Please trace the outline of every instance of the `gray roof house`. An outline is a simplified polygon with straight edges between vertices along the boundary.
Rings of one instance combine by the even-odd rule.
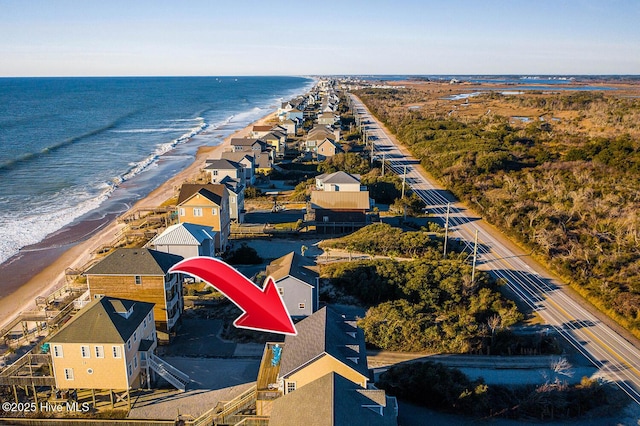
[[[146,248],[118,248],[96,264],[85,271],[88,287],[92,298],[106,295],[142,301],[155,304],[154,314],[158,336],[161,341],[169,340],[173,333],[183,310],[183,295],[182,290],[183,274],[169,273],[170,268],[184,258],[180,256]]]
[[[318,280],[319,274],[311,268],[315,265],[314,262],[294,252],[290,253],[271,262],[266,269],[266,275],[272,277],[282,297],[288,312],[291,317],[296,318],[305,317],[310,315],[318,309],[319,301]]]
[[[181,223],[171,226],[166,229],[147,243],[146,247],[163,252],[179,255],[185,258],[200,256],[214,256],[215,252],[215,239],[216,231],[207,226],[189,223]]]
[[[255,182],[255,162],[253,153],[240,151],[238,152],[221,152],[221,159],[231,160],[240,164],[245,168],[246,185],[253,185]]]
[[[361,178],[359,174],[352,174],[341,171],[328,174],[323,174],[316,177],[316,189],[318,190],[330,192],[339,191],[354,192],[365,191],[366,187],[361,186],[360,180]]]
[[[371,389],[363,389],[339,374],[334,372],[330,372],[305,386],[274,401],[269,422],[270,426],[300,425],[315,426],[397,426],[397,402],[395,398],[386,396],[385,390]]]
[[[356,325],[355,319],[348,318],[327,307],[324,307],[296,324],[297,336],[286,335],[280,364],[279,377],[280,385],[286,394],[301,388],[316,379],[321,377],[330,372],[337,372],[352,382],[366,389],[369,379],[364,334]]]
[[[228,159],[210,159],[206,161],[206,165],[203,170],[209,177],[209,183],[219,183],[226,177],[240,181],[244,183],[246,179],[244,165]]]

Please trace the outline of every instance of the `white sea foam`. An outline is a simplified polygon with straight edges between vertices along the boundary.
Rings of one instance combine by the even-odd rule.
[[[19,252],[21,248],[40,242],[49,234],[62,228],[84,214],[99,207],[102,202],[106,200],[115,188],[110,185],[102,185],[102,191],[97,196],[86,193],[78,194],[72,196],[67,194],[58,194],[56,198],[59,202],[37,207],[31,207],[29,211],[23,212],[12,212],[13,214],[0,218],[0,264]]]
[[[147,129],[135,129],[115,130],[111,130],[112,133],[120,133],[124,134],[131,133],[162,133],[169,132],[186,131],[190,131],[190,128],[149,128]]]

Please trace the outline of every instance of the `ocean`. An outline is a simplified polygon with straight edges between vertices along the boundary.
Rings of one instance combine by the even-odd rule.
[[[220,144],[226,136],[265,115],[282,101],[309,90],[314,80],[299,77],[141,77],[137,78],[0,78],[0,264],[75,221],[124,212],[136,201],[151,192],[162,181],[177,173],[191,163],[199,146]]]

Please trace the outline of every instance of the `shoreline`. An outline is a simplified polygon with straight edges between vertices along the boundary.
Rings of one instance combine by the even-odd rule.
[[[100,218],[91,218],[91,212],[84,220],[76,221],[49,235],[41,242],[30,246],[0,265],[0,275],[12,278],[6,280],[10,285],[9,293],[0,297],[0,327],[4,327],[21,312],[36,309],[35,299],[39,296],[45,296],[66,284],[65,273],[67,269],[81,268],[94,258],[93,252],[101,246],[112,242],[123,225],[117,222],[118,218],[138,209],[155,208],[174,196],[181,185],[198,174],[208,158],[219,155],[230,143],[231,139],[248,136],[253,126],[266,123],[274,117],[275,110],[271,109],[268,114],[225,137],[220,144],[199,146],[191,163],[161,183],[145,196],[139,198],[123,212],[104,212]]]

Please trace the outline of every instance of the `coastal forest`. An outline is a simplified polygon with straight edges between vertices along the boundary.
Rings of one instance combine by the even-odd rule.
[[[522,92],[507,94],[491,91],[464,98],[443,98],[443,91],[408,86],[397,90],[365,89],[356,92],[375,116],[421,161],[422,167],[473,209],[531,251],[541,261],[566,280],[593,304],[640,338],[640,98],[623,95],[624,91],[570,91],[554,93]]]

